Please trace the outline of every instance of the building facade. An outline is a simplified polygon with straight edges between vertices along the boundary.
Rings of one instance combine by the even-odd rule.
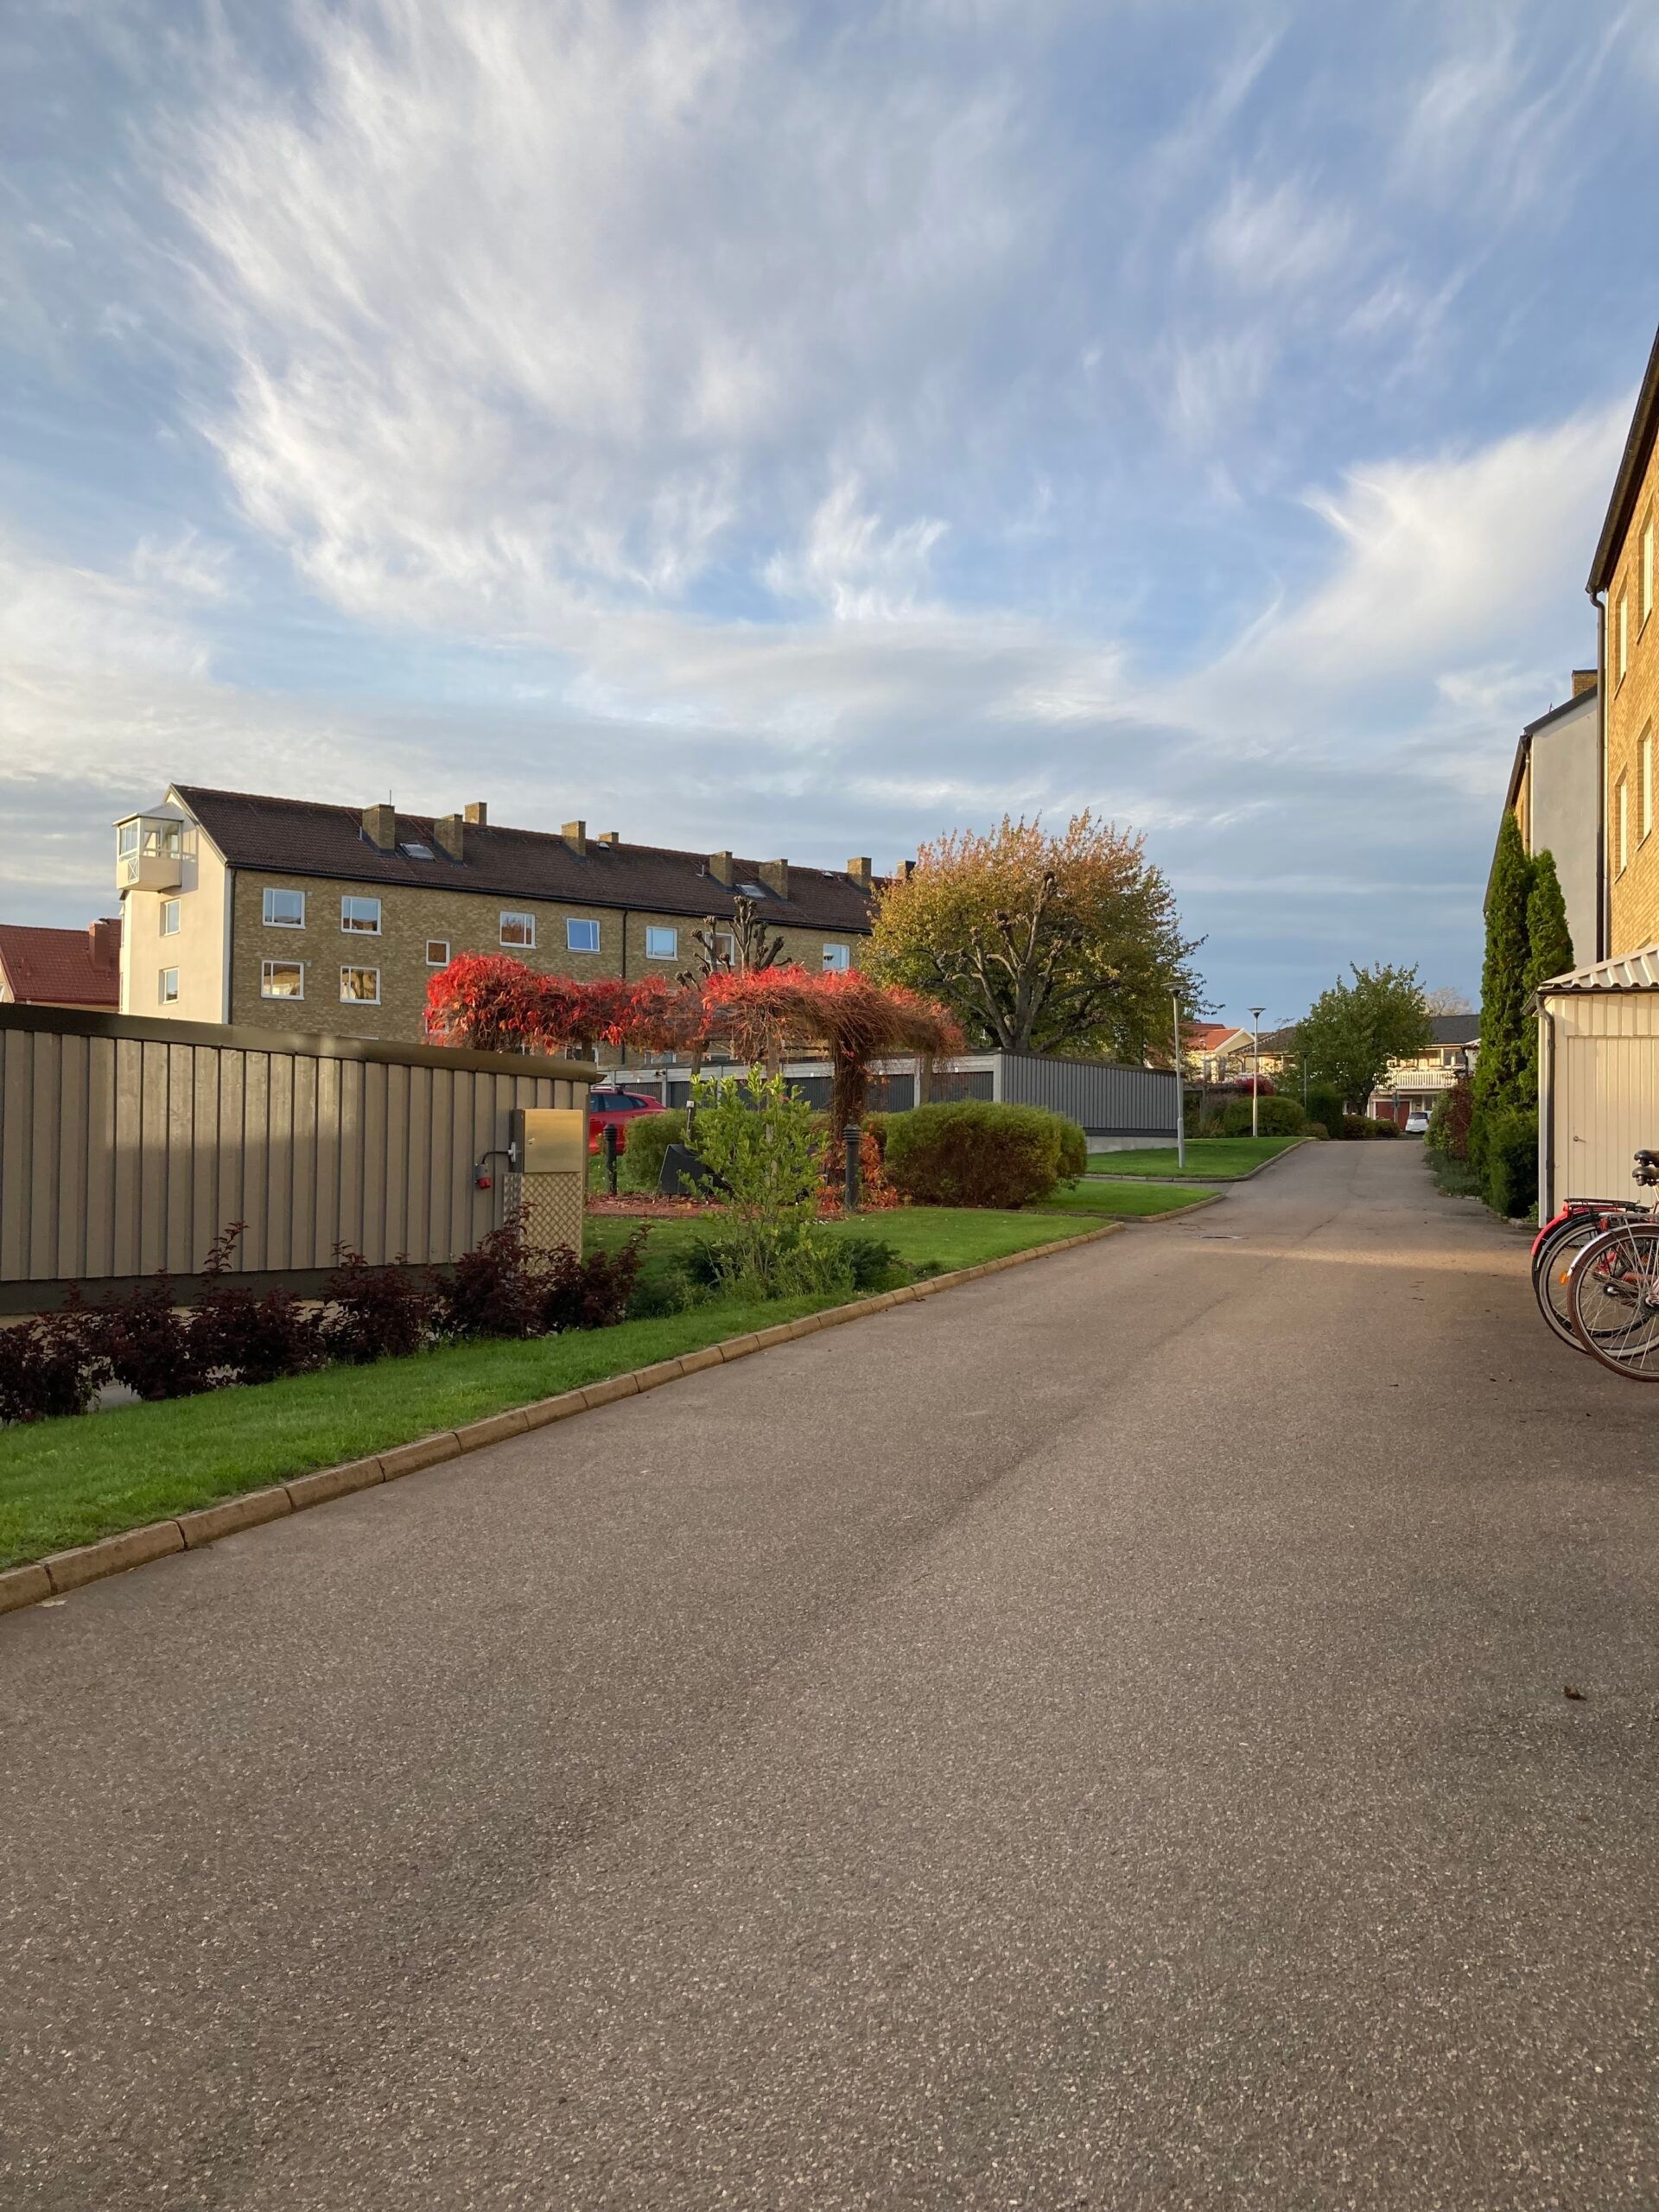
[[[555,834],[491,825],[483,803],[438,817],[172,785],[161,804],[117,823],[117,882],[124,899],[119,1005],[124,1014],[381,1041],[420,1042],[429,979],[460,953],[507,953],[536,970],[579,977],[673,977],[690,964],[705,919],[730,920],[739,895],[750,897],[787,959],[815,970],[855,965],[870,929],[875,885],[868,859],[854,859],[844,872],[626,844],[613,833],[591,837],[580,820]]]
[[[1598,957],[1602,937],[1599,841],[1602,803],[1599,688],[1595,670],[1573,670],[1570,697],[1523,728],[1517,743],[1505,799],[1505,810],[1513,813],[1528,856],[1548,850],[1554,860],[1576,959]]]
[[[1479,1049],[1479,1017],[1476,1013],[1430,1017],[1433,1041],[1429,1050],[1408,1060],[1394,1061],[1370,1102],[1370,1111],[1402,1127],[1412,1114],[1428,1112],[1462,1076],[1471,1072]]]
[[[1605,956],[1615,958],[1659,941],[1659,837],[1656,837],[1655,724],[1659,714],[1659,626],[1653,619],[1656,588],[1656,507],[1659,493],[1659,341],[1656,337],[1587,583],[1599,612],[1606,942]],[[1580,958],[1594,957],[1597,947],[1580,949]]]

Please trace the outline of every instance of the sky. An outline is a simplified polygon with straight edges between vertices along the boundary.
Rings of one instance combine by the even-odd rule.
[[[0,26],[0,919],[74,925],[113,910],[111,819],[176,780],[440,813],[484,798],[495,820],[550,829],[575,816],[632,840],[884,869],[948,830],[1084,809],[1137,830],[1173,885],[1213,1009],[1289,1020],[1351,961],[1415,962],[1427,987],[1478,987],[1481,897],[1515,737],[1596,655],[1585,579],[1659,308],[1659,15],[1554,0],[36,0]]]

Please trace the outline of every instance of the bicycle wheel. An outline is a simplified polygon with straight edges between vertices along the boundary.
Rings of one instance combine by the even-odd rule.
[[[1567,1306],[1574,1332],[1582,1347],[1604,1365],[1631,1379],[1659,1381],[1659,1222],[1623,1222],[1589,1240],[1577,1254],[1567,1287]]]
[[[1605,1217],[1588,1212],[1562,1220],[1541,1244],[1533,1259],[1532,1284],[1541,1314],[1552,1332],[1577,1351],[1583,1349],[1573,1325],[1568,1300],[1571,1269],[1581,1249],[1593,1239],[1604,1234],[1608,1224]]]

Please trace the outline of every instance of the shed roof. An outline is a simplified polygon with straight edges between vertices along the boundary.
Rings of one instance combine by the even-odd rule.
[[[1580,995],[1594,992],[1638,991],[1659,990],[1659,944],[1653,945],[1605,960],[1545,981],[1539,988],[1538,997]]]

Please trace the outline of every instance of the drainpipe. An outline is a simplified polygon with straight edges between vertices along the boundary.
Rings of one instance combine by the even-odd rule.
[[[1542,993],[1535,995],[1535,1007],[1543,1032],[1540,1058],[1540,1222],[1549,1220],[1556,1210],[1554,1103],[1556,1048],[1555,1020]]]

